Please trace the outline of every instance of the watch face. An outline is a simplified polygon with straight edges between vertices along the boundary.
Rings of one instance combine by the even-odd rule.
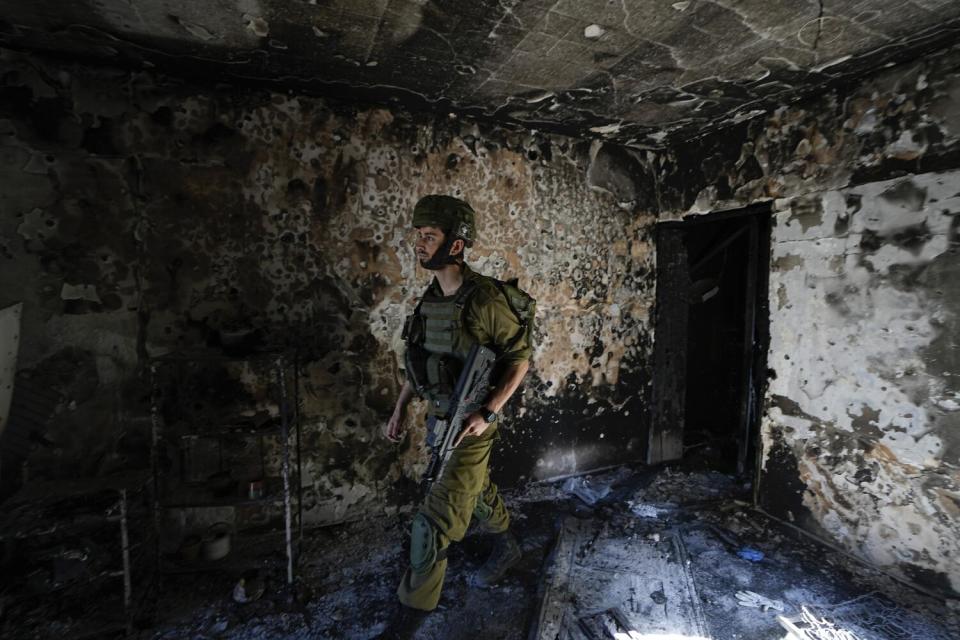
[[[491,410],[487,410],[483,416],[485,420],[488,424],[493,422],[497,419],[497,414]]]

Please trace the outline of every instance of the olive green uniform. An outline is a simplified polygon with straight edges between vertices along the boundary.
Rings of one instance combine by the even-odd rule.
[[[476,517],[486,531],[493,533],[505,532],[509,526],[509,515],[495,485],[490,481],[488,466],[493,444],[497,437],[498,422],[494,422],[479,436],[466,437],[453,452],[440,478],[435,481],[414,519],[412,541],[411,562],[398,588],[399,599],[405,606],[428,611],[437,607],[447,566],[446,553],[450,543],[463,539],[472,517]],[[472,341],[491,347],[499,356],[498,361],[508,366],[529,360],[532,349],[521,325],[495,283],[463,265],[464,286],[476,285],[462,312],[462,323],[456,322],[459,331],[466,334],[455,340],[454,352],[460,351]],[[445,297],[435,279],[426,293],[433,300],[450,300],[456,296]],[[428,338],[426,349],[431,346]]]

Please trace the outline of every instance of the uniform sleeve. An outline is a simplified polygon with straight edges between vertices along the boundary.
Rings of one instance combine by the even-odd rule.
[[[512,346],[508,346],[513,339],[524,331],[502,293],[498,291],[494,293],[481,290],[477,292],[468,309],[465,319],[467,329],[481,344],[492,345],[505,363],[514,364],[529,360],[532,354],[532,345],[530,345],[526,335],[521,335]]]

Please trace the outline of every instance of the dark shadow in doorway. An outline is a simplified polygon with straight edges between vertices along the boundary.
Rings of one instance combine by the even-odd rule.
[[[708,468],[745,475],[754,475],[760,407],[765,380],[767,346],[769,341],[768,280],[770,252],[770,207],[764,204],[737,211],[698,217],[687,221],[662,223],[657,229],[658,268],[653,417],[648,462],[697,458]]]

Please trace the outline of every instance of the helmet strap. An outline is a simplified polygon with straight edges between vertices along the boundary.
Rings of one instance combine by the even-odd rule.
[[[459,260],[458,256],[451,255],[450,251],[454,242],[459,238],[451,232],[445,232],[446,237],[443,243],[430,258],[429,260],[421,262],[421,266],[429,270],[441,270],[446,266],[452,264],[457,264]]]

